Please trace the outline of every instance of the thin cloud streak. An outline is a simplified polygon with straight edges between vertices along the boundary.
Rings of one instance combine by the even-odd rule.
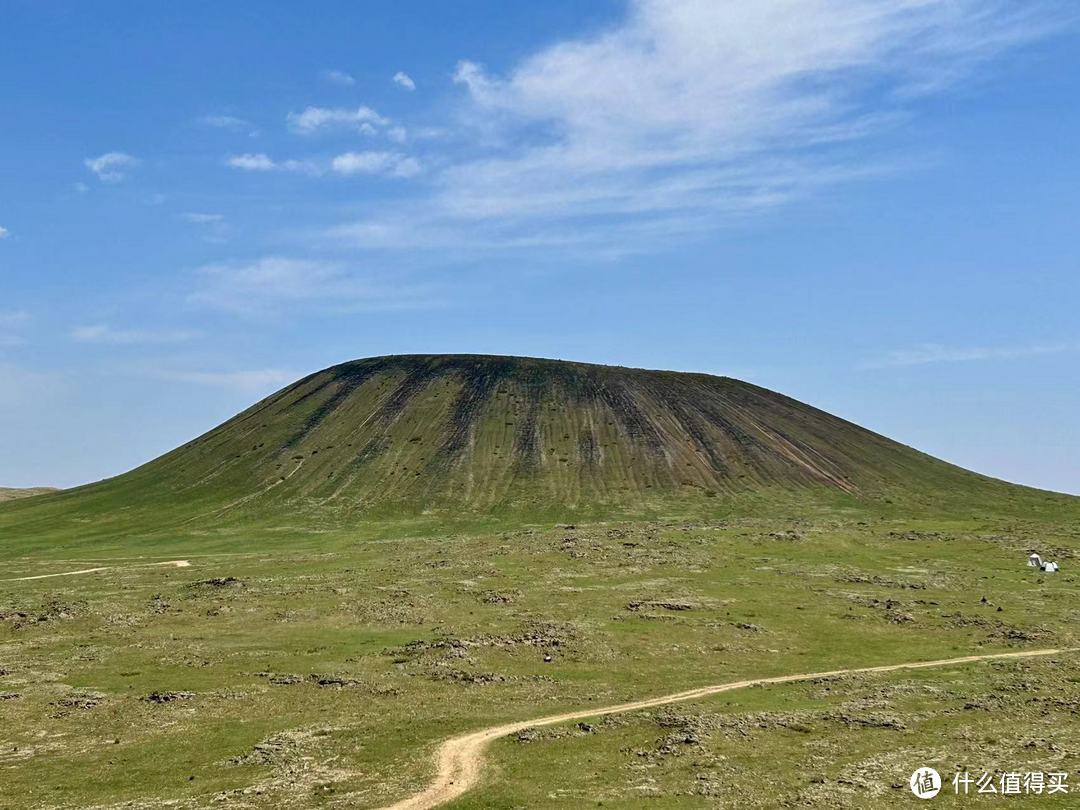
[[[246,393],[257,393],[277,389],[297,379],[300,375],[289,370],[274,368],[265,369],[221,371],[173,370],[156,370],[150,373],[156,378],[171,382],[215,387],[240,391]]]
[[[128,154],[121,152],[109,152],[94,158],[84,160],[85,167],[104,183],[118,183],[125,179],[129,171],[141,163],[138,159]]]
[[[208,115],[200,118],[197,123],[204,127],[227,130],[236,132],[243,131],[248,131],[249,135],[255,136],[259,132],[250,121],[236,116],[228,115]]]
[[[321,171],[316,165],[308,161],[290,159],[281,161],[275,160],[265,153],[246,153],[228,157],[225,162],[229,167],[251,172],[293,172],[311,174],[317,174]]]
[[[1080,344],[1072,343],[1056,343],[1051,344],[1004,347],[951,347],[934,344],[927,344],[911,349],[893,351],[879,359],[864,363],[859,367],[865,369],[880,369],[927,365],[932,364],[1000,360],[1010,360],[1080,351]]]
[[[107,324],[102,323],[78,327],[72,330],[71,336],[74,341],[81,343],[113,345],[134,345],[165,344],[191,341],[201,336],[199,332],[184,330],[160,330],[116,329]]]
[[[29,325],[32,319],[30,313],[23,311],[0,311],[0,348],[12,348],[24,345],[26,342],[23,332]]]
[[[348,73],[344,71],[332,69],[322,71],[321,76],[323,80],[331,84],[348,87],[354,86],[356,82],[354,77]]]
[[[682,224],[695,219],[704,232],[750,214],[771,210],[843,182],[890,169],[858,150],[859,145],[910,116],[914,100],[950,88],[983,61],[1061,28],[1066,18],[1057,4],[1038,2],[1019,7],[985,0],[789,0],[741,4],[637,0],[624,21],[596,35],[560,41],[529,56],[504,75],[493,75],[475,62],[461,61],[453,80],[467,92],[459,115],[475,135],[475,158],[443,161],[445,168],[432,173],[431,192],[391,209],[326,231],[355,247],[365,247],[355,234],[398,233],[401,250],[432,242],[482,249],[514,248],[537,232],[562,233],[568,245],[582,240],[615,244],[631,226],[652,225],[654,232],[682,232]],[[633,247],[646,250],[658,244],[640,238]]]
[[[302,309],[330,312],[390,311],[441,306],[441,290],[437,285],[407,283],[400,279],[362,271],[339,262],[277,256],[268,256],[253,260],[225,262],[203,266],[197,270],[197,287],[187,298],[191,304],[247,315],[274,313]]]

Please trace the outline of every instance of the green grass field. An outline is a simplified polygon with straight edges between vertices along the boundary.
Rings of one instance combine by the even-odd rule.
[[[535,526],[410,534],[406,525],[367,526],[363,532],[198,532],[150,546],[136,537],[84,554],[75,543],[34,554],[17,544],[0,559],[1,579],[105,566],[110,570],[77,576],[0,583],[1,805],[12,808],[126,806],[377,807],[423,786],[436,742],[455,732],[577,708],[614,703],[727,680],[1031,648],[1080,646],[1076,523],[1009,519],[917,520],[821,508],[804,517],[764,520],[752,516]],[[595,806],[734,807],[810,803],[856,807],[909,804],[906,777],[920,764],[942,770],[1065,770],[1080,789],[1080,652],[1055,657],[749,689],[693,703],[524,734],[496,743],[483,785],[455,807]],[[1058,575],[1043,575],[1023,565],[1029,546],[1063,563]],[[142,565],[189,558],[189,569]]]

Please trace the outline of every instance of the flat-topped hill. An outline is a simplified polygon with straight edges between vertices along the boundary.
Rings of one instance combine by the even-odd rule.
[[[346,526],[368,516],[481,513],[593,514],[676,503],[712,508],[746,497],[887,503],[896,499],[924,505],[973,497],[983,504],[1063,498],[991,480],[951,465],[788,397],[732,378],[525,358],[464,355],[404,355],[357,360],[316,372],[273,394],[210,432],[135,470],[112,479],[21,504],[7,504],[0,514],[0,527],[68,518],[97,526],[135,521],[146,526],[234,524],[269,519]]]

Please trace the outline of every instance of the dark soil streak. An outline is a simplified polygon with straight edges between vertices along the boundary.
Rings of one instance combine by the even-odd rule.
[[[429,465],[432,470],[446,470],[461,460],[462,455],[469,442],[470,436],[485,408],[492,398],[491,394],[504,378],[506,372],[505,368],[497,367],[489,369],[463,367],[453,369],[464,377],[463,385],[454,404],[447,429],[448,436]]]
[[[337,387],[331,395],[309,415],[302,427],[293,434],[283,447],[287,450],[293,449],[318,428],[320,424],[332,414],[365,382],[374,374],[374,367],[361,367],[356,369],[346,368],[335,374],[333,379],[302,397],[293,406],[315,394],[326,390],[331,384],[336,383]]]
[[[637,404],[638,397],[621,381],[602,381],[597,389],[597,395],[618,421],[624,432],[634,443],[641,446],[650,455],[655,458],[665,458],[664,443],[659,432],[642,409]]]
[[[544,380],[532,375],[518,382],[523,386],[528,399],[525,414],[516,426],[513,449],[516,471],[527,472],[535,470],[540,465],[540,441],[538,419],[544,392]]]
[[[353,462],[353,467],[361,466],[383,454],[389,446],[390,440],[384,433],[402,414],[411,400],[428,386],[431,380],[439,374],[440,367],[433,364],[417,364],[399,384],[392,394],[381,404],[372,418],[370,425],[375,434],[360,451]]]

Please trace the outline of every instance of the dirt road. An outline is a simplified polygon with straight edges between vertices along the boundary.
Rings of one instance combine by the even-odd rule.
[[[826,677],[938,667],[991,660],[1024,658],[1072,652],[1076,649],[1043,649],[1038,650],[967,656],[956,658],[760,678],[713,685],[638,701],[553,715],[491,727],[448,739],[438,749],[435,757],[437,769],[434,781],[422,792],[389,806],[383,810],[427,810],[459,797],[477,784],[482,773],[484,752],[490,741],[528,728],[645,709],[668,704],[702,698],[723,692],[759,685],[788,683]]]
[[[139,563],[121,566],[105,566],[72,571],[20,577],[10,579],[0,580],[6,582],[36,580],[57,577],[70,576],[100,572],[117,568],[156,566],[188,567],[192,564],[187,560],[173,560],[169,561],[150,563]]]

